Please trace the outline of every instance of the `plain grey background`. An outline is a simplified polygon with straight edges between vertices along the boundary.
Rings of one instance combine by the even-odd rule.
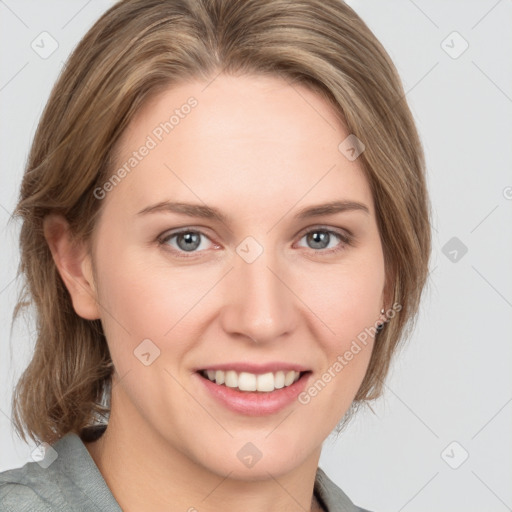
[[[378,512],[430,512],[434,510],[504,512],[512,509],[512,385],[510,374],[512,355],[512,170],[512,2],[508,0],[415,0],[352,0],[347,2],[357,11],[389,52],[399,71],[424,144],[428,167],[428,179],[433,209],[433,249],[430,279],[416,329],[392,367],[384,397],[372,405],[375,413],[361,412],[336,442],[327,439],[320,464],[330,477],[359,505]],[[30,143],[49,92],[68,54],[87,30],[113,2],[105,0],[0,1],[0,37],[3,57],[0,69],[0,317],[3,328],[0,337],[0,471],[20,466],[30,459],[34,445],[27,446],[14,435],[10,419],[10,401],[13,385],[28,361],[33,343],[34,324],[18,322],[11,331],[11,319],[18,287],[14,279],[18,262],[16,222],[7,223],[15,204]]]

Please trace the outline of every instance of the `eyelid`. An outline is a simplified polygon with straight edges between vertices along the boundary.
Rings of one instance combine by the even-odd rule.
[[[352,232],[346,229],[336,228],[332,226],[318,224],[314,224],[316,225],[309,226],[300,231],[298,235],[301,239],[305,235],[313,231],[324,231],[335,234],[341,238],[344,242],[348,243],[355,238]]]

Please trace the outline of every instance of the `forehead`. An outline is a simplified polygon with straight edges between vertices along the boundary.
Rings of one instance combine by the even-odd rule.
[[[110,202],[122,201],[129,210],[139,210],[151,203],[168,200],[203,202],[224,208],[231,207],[250,214],[250,208],[254,209],[273,206],[278,209],[320,200],[349,199],[365,202],[372,212],[373,205],[369,186],[357,160],[349,161],[337,147],[349,134],[338,119],[331,104],[317,93],[302,86],[289,84],[283,79],[264,76],[232,76],[220,75],[210,83],[194,81],[170,87],[148,101],[132,120],[121,141],[114,170],[125,168],[124,178],[107,197]]]

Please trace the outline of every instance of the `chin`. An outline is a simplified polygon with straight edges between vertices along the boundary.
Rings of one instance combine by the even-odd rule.
[[[198,454],[200,463],[210,471],[217,474],[223,478],[228,475],[232,479],[247,481],[268,480],[270,476],[277,478],[291,472],[301,465],[307,462],[308,458],[315,456],[315,448],[308,451],[304,442],[297,439],[291,444],[289,436],[287,445],[282,442],[283,434],[274,440],[266,439],[267,431],[258,437],[252,435],[253,441],[250,440],[251,436],[238,437],[229,441],[227,446],[221,446],[214,452]],[[318,456],[320,455],[321,443],[318,445]]]

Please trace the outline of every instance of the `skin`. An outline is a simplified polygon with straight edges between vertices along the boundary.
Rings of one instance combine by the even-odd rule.
[[[312,384],[344,353],[359,333],[379,320],[381,307],[386,307],[384,258],[370,188],[357,159],[349,162],[337,147],[349,135],[326,100],[313,91],[275,78],[259,76],[229,77],[221,74],[212,83],[188,82],[160,93],[140,110],[122,137],[117,166],[121,166],[159,124],[193,95],[199,103],[104,199],[90,248],[86,243],[73,243],[65,220],[54,214],[45,220],[45,233],[58,268],[71,295],[75,312],[86,319],[101,318],[116,371],[113,383],[111,416],[107,431],[100,440],[86,445],[123,511],[232,511],[243,509],[247,512],[317,510],[318,506],[312,498],[314,481],[323,442],[347,411],[365,375],[373,345],[373,339],[306,405],[295,403],[272,415],[251,417],[228,410],[203,389],[194,368],[234,361],[266,362],[283,361],[308,366]],[[139,211],[167,199],[217,207],[230,219],[226,222],[168,212],[139,215]],[[369,209],[346,211],[309,219],[293,219],[301,208],[342,199],[363,203]],[[185,226],[205,233],[200,246],[192,253],[181,250],[176,237],[159,244],[159,236]],[[305,233],[315,227],[354,234],[351,245],[332,235],[327,249],[318,249]],[[236,253],[237,246],[250,235],[263,247],[263,253],[249,264]],[[146,367],[133,353],[143,339],[150,339],[160,349],[160,356]],[[261,451],[263,457],[250,469],[240,462],[236,452],[249,441]],[[328,254],[329,249],[339,247],[340,251]]]

